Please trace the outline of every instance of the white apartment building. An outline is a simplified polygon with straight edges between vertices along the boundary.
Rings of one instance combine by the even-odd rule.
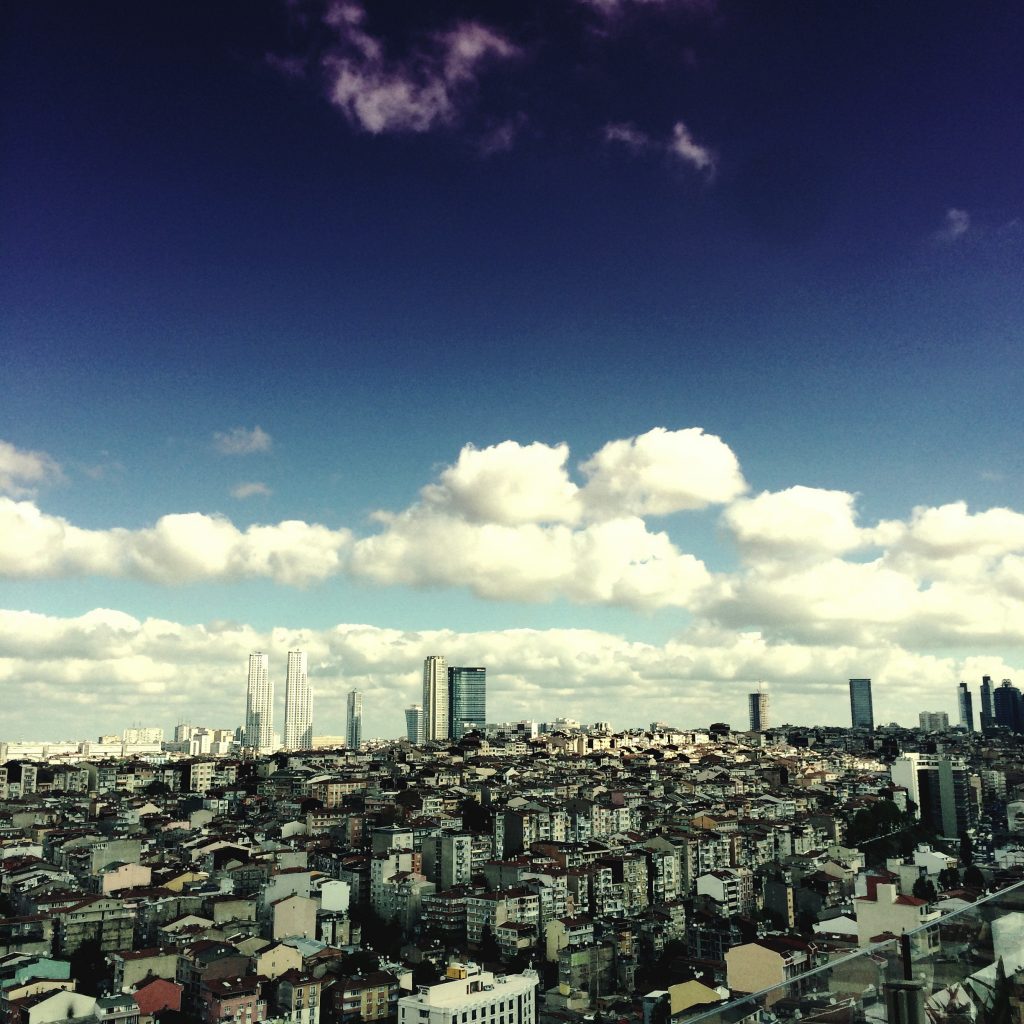
[[[476,964],[451,964],[448,969],[448,980],[432,986],[421,986],[416,994],[400,999],[398,1003],[398,1024],[536,1024],[536,989],[539,979],[535,971],[527,970],[521,974],[497,977],[491,972],[481,971]]]

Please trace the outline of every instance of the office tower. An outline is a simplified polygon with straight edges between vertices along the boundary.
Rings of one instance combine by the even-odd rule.
[[[346,748],[358,751],[361,747],[362,694],[354,688],[348,693],[347,706]]]
[[[972,695],[966,682],[960,681],[958,688],[958,698],[959,724],[967,733],[975,732]]]
[[[1024,724],[1021,691],[1013,685],[1011,679],[1004,679],[999,687],[993,691],[993,716],[995,725],[1016,732],[1020,732]]]
[[[308,681],[307,666],[307,656],[304,651],[288,651],[287,661],[285,709],[284,747],[294,750],[305,750],[312,748],[312,692]]]
[[[944,712],[921,712],[919,715],[919,728],[924,731],[933,732],[948,731],[949,725],[949,721],[948,714]]]
[[[452,739],[458,739],[475,728],[482,731],[486,721],[486,669],[482,667],[453,667],[448,668],[448,675],[450,722],[449,734]]]
[[[760,733],[768,728],[768,695],[760,689],[756,692],[748,694],[749,730]]]
[[[873,730],[873,709],[871,683],[870,678],[862,678],[858,679],[850,678],[849,683],[851,718],[851,728],[856,729],[862,729]]]
[[[980,713],[980,725],[982,732],[991,728],[994,723],[994,689],[991,677],[987,675],[983,677],[980,689],[981,704]]]
[[[424,742],[443,741],[449,739],[449,719],[448,680],[446,660],[443,656],[429,656],[424,660],[423,686]]]
[[[906,789],[908,797],[916,807],[915,814],[924,823],[945,837],[956,837],[971,826],[970,773],[965,760],[915,752],[908,752],[894,762],[890,770],[893,783]]]
[[[417,704],[413,704],[405,710],[407,739],[414,744],[422,744],[424,741],[424,713],[421,705]]]
[[[273,684],[269,677],[268,656],[260,652],[253,652],[249,657],[245,734],[245,745],[260,751],[270,751],[273,744],[273,705],[274,701]]]

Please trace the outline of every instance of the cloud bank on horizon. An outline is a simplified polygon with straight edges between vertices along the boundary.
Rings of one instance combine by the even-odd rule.
[[[261,578],[286,587],[317,587],[338,576],[386,587],[465,588],[482,600],[616,606],[641,612],[675,608],[688,617],[677,638],[659,647],[588,629],[409,633],[372,625],[263,633],[244,625],[189,625],[100,610],[72,619],[6,610],[0,630],[0,678],[15,704],[64,695],[71,705],[180,707],[230,720],[237,694],[218,697],[204,673],[212,666],[233,681],[252,647],[303,644],[327,680],[376,694],[414,692],[418,660],[441,645],[451,659],[489,665],[499,717],[516,717],[542,698],[546,712],[618,720],[623,706],[659,709],[640,716],[698,723],[707,718],[716,690],[766,679],[775,687],[778,713],[800,721],[807,696],[823,693],[850,675],[870,675],[890,683],[892,714],[906,718],[933,699],[946,704],[960,676],[1012,674],[1001,659],[1024,645],[1024,514],[1004,507],[972,512],[964,502],[915,507],[905,518],[862,523],[855,493],[802,486],[751,494],[736,455],[722,439],[697,428],[658,428],[634,437],[611,440],[573,466],[568,445],[506,441],[482,449],[467,444],[406,509],[373,512],[369,523],[335,528],[301,520],[239,526],[224,516],[195,511],[167,514],[145,528],[86,529],[45,511],[26,488],[62,476],[57,458],[0,442],[0,575],[12,581],[97,576],[175,587]],[[688,514],[712,512],[736,564],[715,567],[684,546]]]

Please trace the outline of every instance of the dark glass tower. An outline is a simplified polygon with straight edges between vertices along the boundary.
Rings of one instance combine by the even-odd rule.
[[[994,689],[991,677],[986,675],[982,679],[980,690],[981,703],[980,714],[980,724],[982,732],[992,727],[994,723]]]
[[[849,681],[851,720],[851,728],[873,730],[874,726],[871,682],[870,678],[851,679]]]
[[[448,672],[450,723],[450,737],[456,740],[475,728],[482,730],[486,722],[486,669],[482,667],[466,667],[450,666]]]

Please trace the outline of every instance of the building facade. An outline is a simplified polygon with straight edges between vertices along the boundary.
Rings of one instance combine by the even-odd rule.
[[[270,751],[273,744],[273,684],[269,675],[268,656],[260,652],[253,652],[249,657],[245,730],[245,745],[261,751]]]
[[[974,732],[975,730],[972,695],[966,682],[960,681],[958,688],[958,701],[959,725],[968,732]]]
[[[418,704],[413,704],[405,710],[407,740],[415,744],[423,744],[425,737],[425,725],[423,707]]]
[[[446,659],[442,656],[429,656],[424,660],[423,688],[424,742],[443,741],[449,738],[449,718],[448,677]]]
[[[767,694],[760,691],[748,694],[749,730],[756,732],[760,732],[768,728],[768,710],[769,700]]]
[[[312,746],[313,727],[312,718],[312,692],[309,684],[307,670],[307,656],[304,651],[288,651],[287,661],[284,742],[285,747],[294,750],[309,750]]]
[[[871,679],[867,678],[850,678],[849,683],[851,718],[851,728],[873,730],[874,724]]]
[[[448,671],[450,722],[449,734],[451,739],[458,739],[475,728],[482,731],[486,721],[486,669],[482,667],[461,667],[451,666]]]
[[[362,694],[358,690],[353,689],[347,695],[346,748],[353,750],[359,750],[361,746]]]

